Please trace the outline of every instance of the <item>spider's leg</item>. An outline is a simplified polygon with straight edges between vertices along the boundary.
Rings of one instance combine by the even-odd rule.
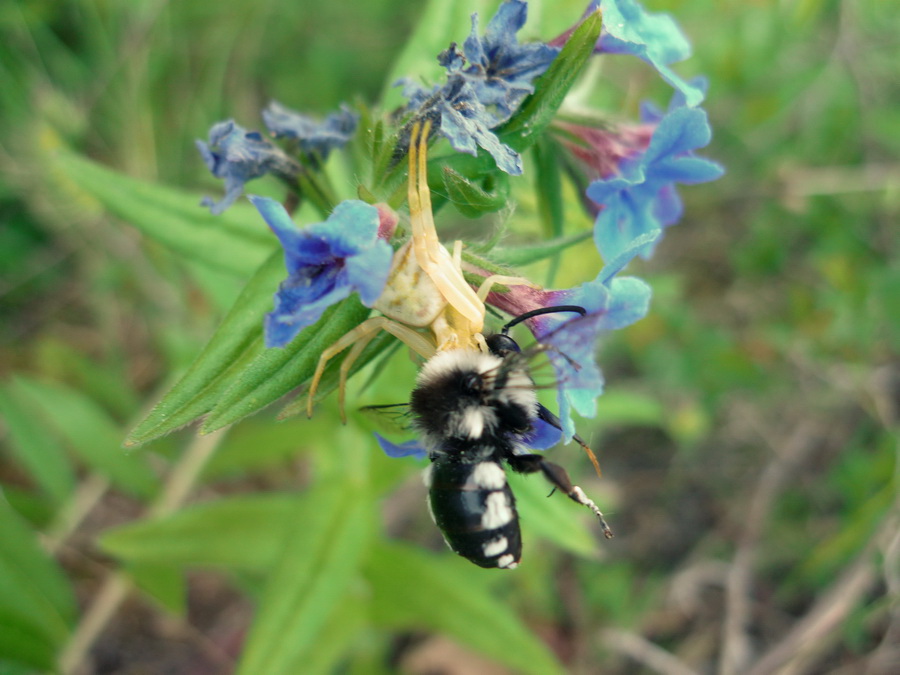
[[[341,364],[339,372],[340,376],[338,396],[342,421],[346,421],[344,406],[346,381],[350,370],[358,357],[379,330],[383,330],[395,336],[425,359],[431,358],[435,352],[435,348],[423,335],[408,327],[385,317],[372,317],[346,334],[322,353],[309,389],[307,408],[307,414],[311,417],[314,396],[325,368],[329,360],[352,344],[351,351]]]
[[[347,333],[323,351],[320,357],[309,387],[307,406],[307,416],[312,417],[314,396],[328,361],[355,342],[362,340],[368,342],[379,328],[378,317],[365,321]]]
[[[479,288],[476,294],[480,301],[484,302],[488,295],[491,291],[493,286],[500,284],[509,286],[514,285],[526,286],[533,289],[540,289],[541,286],[521,277],[508,276],[504,275],[491,275],[484,279]]]
[[[433,281],[452,307],[472,324],[473,332],[481,332],[485,313],[483,304],[468,284],[447,250],[439,241],[433,220],[430,193],[427,182],[427,140],[430,123],[426,122],[420,133],[415,126],[412,132],[409,154],[409,181],[408,196],[414,249],[418,263]]]

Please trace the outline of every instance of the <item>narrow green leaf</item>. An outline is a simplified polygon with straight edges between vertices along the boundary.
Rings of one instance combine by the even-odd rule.
[[[31,531],[2,499],[0,499],[0,611],[0,653],[41,668],[47,667],[55,659],[53,654],[67,638],[75,618],[75,603],[73,594],[63,574],[56,565],[38,546]]]
[[[431,630],[445,634],[519,673],[545,675],[564,672],[561,666],[539,638],[529,631],[507,604],[493,594],[486,582],[484,571],[454,556],[438,556],[394,543],[379,543],[373,550],[367,569],[373,595],[372,611],[375,623],[392,629]]]
[[[363,553],[368,547],[374,524],[365,490],[358,484],[333,481],[318,487],[306,495],[316,506],[315,510],[305,509],[291,516],[293,524],[285,540],[286,544],[276,568],[269,579],[259,612],[245,646],[238,673],[265,673],[272,675],[297,673],[296,666],[303,663],[306,653],[314,651],[322,633],[329,625],[329,618],[357,576]]]
[[[524,530],[553,542],[557,546],[578,555],[590,557],[597,557],[600,528],[598,524],[594,533],[586,524],[596,525],[595,516],[584,507],[575,503],[557,491],[548,498],[551,488],[548,483],[535,476],[520,476],[510,472],[509,479],[515,495]],[[528,555],[527,549],[522,558]]]
[[[301,652],[295,655],[286,672],[308,675],[328,675],[340,671],[336,667],[349,651],[349,647],[353,640],[368,631],[367,620],[369,612],[368,602],[352,590],[337,602],[322,628],[317,634],[314,643]]]
[[[175,616],[184,617],[187,609],[186,586],[184,574],[177,566],[166,564],[144,564],[129,565],[126,570],[138,587],[166,610]]]
[[[34,675],[36,671],[43,672],[52,672],[57,660],[56,654],[59,645],[19,621],[17,617],[6,615],[2,606],[0,606],[0,674],[5,675]]]
[[[205,434],[236,421],[261,409],[303,384],[312,376],[320,356],[325,349],[364,320],[368,315],[370,310],[362,305],[355,295],[328,309],[316,324],[307,328],[286,347],[266,349],[235,377],[206,419],[202,429]]]
[[[75,485],[75,476],[70,459],[61,443],[47,428],[36,419],[27,401],[22,400],[15,390],[8,384],[0,388],[0,416],[4,419],[9,438],[9,448],[20,464],[43,490],[56,501],[62,501],[71,493]]]
[[[544,226],[545,235],[549,237],[561,237],[564,229],[564,201],[562,189],[561,173],[558,158],[558,147],[555,142],[543,136],[535,145],[533,154],[535,158],[536,169],[535,176],[535,192],[537,196],[539,216]]]
[[[286,274],[282,254],[274,251],[254,274],[209,342],[179,382],[130,434],[125,442],[126,446],[141,444],[157,438],[185,425],[211,410],[239,373],[238,365],[243,361],[250,361],[263,351],[262,343],[263,321],[266,313],[272,309],[272,298],[280,282]]]
[[[57,162],[68,178],[99,201],[114,215],[132,224],[147,236],[163,244],[187,258],[242,277],[250,276],[278,245],[251,206],[236,204],[220,216],[213,216],[205,207],[201,207],[196,195],[132,178],[73,153],[59,153]]]
[[[118,487],[138,497],[147,497],[155,492],[157,482],[154,474],[143,457],[127,456],[121,449],[121,429],[100,406],[80,393],[57,383],[42,382],[34,379],[17,376],[10,385],[17,396],[29,406],[36,421],[62,439],[93,470],[107,477]]]
[[[463,176],[448,166],[444,166],[441,173],[449,200],[462,215],[471,218],[476,218],[488,213],[496,212],[506,205],[509,193],[509,182],[505,173],[489,175],[486,179],[494,183],[488,191],[478,183]]]
[[[382,90],[382,108],[390,110],[404,103],[401,88],[393,86],[401,78],[409,78],[426,86],[443,82],[445,69],[436,62],[438,54],[448,48],[451,42],[461,43],[471,30],[471,14],[477,11],[482,18],[482,26],[486,25],[484,12],[486,4],[485,0],[429,0],[420,16],[414,32],[406,42],[403,50],[393,65]]]
[[[524,103],[520,111],[496,132],[500,140],[520,153],[534,144],[551,122],[592,54],[602,26],[601,15],[599,9],[584,19],[572,34],[560,53],[554,60],[549,69],[535,83],[535,91]]]
[[[283,545],[294,516],[302,507],[313,513],[317,507],[306,495],[280,494],[266,494],[225,499],[186,508],[171,516],[137,522],[109,530],[100,537],[99,543],[105,551],[132,564],[151,565],[212,566],[253,571],[265,571],[271,567]]]

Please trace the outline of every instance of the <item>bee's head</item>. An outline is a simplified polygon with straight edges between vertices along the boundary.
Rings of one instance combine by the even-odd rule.
[[[538,406],[533,385],[526,370],[519,364],[519,360],[473,350],[452,350],[439,353],[425,364],[420,372],[410,404],[417,426],[432,445],[439,447],[449,439],[456,439],[479,442],[491,442],[499,436],[524,433],[529,430]]]

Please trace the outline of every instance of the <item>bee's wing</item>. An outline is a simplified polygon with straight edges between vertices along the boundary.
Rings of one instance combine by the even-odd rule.
[[[359,410],[377,422],[380,427],[387,433],[399,435],[408,435],[411,431],[411,415],[408,403],[366,406]],[[394,458],[411,457],[422,458],[427,456],[427,452],[417,439],[397,444],[387,439],[379,433],[375,432],[376,439],[383,451],[390,457]]]

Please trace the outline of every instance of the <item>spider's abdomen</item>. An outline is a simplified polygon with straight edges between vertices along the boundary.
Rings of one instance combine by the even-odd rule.
[[[481,567],[510,569],[517,566],[521,556],[522,547],[518,516],[513,495],[507,483],[505,473],[499,463],[492,461],[465,463],[450,460],[445,457],[438,457],[431,466],[426,481],[429,487],[429,506],[434,520],[441,531],[448,546],[455,552]]]

